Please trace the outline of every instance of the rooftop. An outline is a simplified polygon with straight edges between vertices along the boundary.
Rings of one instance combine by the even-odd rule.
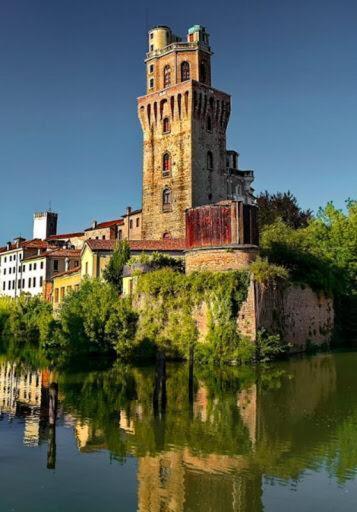
[[[131,251],[183,251],[185,248],[185,239],[168,239],[166,240],[130,240],[128,241]],[[85,242],[92,251],[113,251],[117,243],[117,240],[102,240],[90,239]]]

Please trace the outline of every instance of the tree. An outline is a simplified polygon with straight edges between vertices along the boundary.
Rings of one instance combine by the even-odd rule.
[[[274,194],[271,194],[267,191],[261,193],[257,198],[257,202],[259,209],[259,218],[260,228],[264,228],[266,225],[270,225],[280,218],[281,220],[290,227],[295,229],[307,226],[308,222],[312,219],[312,210],[302,210],[298,204],[297,199],[290,191],[282,193],[278,192]]]
[[[123,269],[130,257],[130,247],[127,241],[124,240],[119,242],[115,249],[111,258],[103,274],[104,278],[108,283],[112,284],[119,293],[123,292],[122,291],[122,279]]]

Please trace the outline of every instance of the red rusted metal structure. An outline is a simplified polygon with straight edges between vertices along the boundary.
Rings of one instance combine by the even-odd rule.
[[[231,245],[253,245],[257,246],[259,243],[259,235],[257,221],[257,207],[253,205],[247,205],[239,201],[226,201],[215,204],[200,206],[186,210],[186,244],[188,249],[192,248],[207,247],[217,247]]]

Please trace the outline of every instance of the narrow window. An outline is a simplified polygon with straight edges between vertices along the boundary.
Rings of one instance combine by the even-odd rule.
[[[168,87],[171,83],[171,69],[169,65],[166,65],[164,68],[164,88]]]
[[[171,189],[169,188],[165,188],[163,192],[163,209],[165,210],[169,210],[171,207],[172,198]]]
[[[163,235],[163,239],[171,239],[171,235],[170,232],[164,232]]]
[[[133,221],[131,218],[129,224],[130,225],[130,229],[134,228],[133,227]]]
[[[36,285],[36,277],[34,277],[33,280],[33,286],[35,289]]]
[[[58,270],[58,264],[59,264],[58,260],[54,260],[54,272],[57,272]]]
[[[154,69],[154,65],[152,64],[151,64],[149,69],[150,73],[153,73]]]
[[[170,131],[170,119],[167,117],[165,117],[163,121],[163,133],[169,133]]]
[[[208,116],[207,119],[206,128],[207,126],[207,131],[212,132],[212,121],[211,116]]]
[[[202,83],[206,83],[206,66],[204,62],[201,62],[200,69],[200,80]]]
[[[121,240],[122,238],[122,230],[119,230],[118,233],[118,239]]]
[[[190,79],[190,66],[188,62],[187,61],[183,61],[181,65],[181,82],[186,81]]]
[[[171,170],[171,158],[168,152],[163,155],[163,163],[162,168],[163,176],[167,176],[170,174]]]
[[[154,85],[154,80],[152,77],[149,82],[149,88],[152,89],[153,89]]]
[[[43,282],[43,278],[41,275],[39,284],[42,288]]]
[[[139,227],[140,221],[139,217],[137,218],[136,219],[136,227]]]
[[[207,168],[208,170],[212,170],[213,168],[213,155],[211,151],[208,151],[207,154]]]

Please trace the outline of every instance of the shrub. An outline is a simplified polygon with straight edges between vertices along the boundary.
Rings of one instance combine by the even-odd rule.
[[[78,291],[74,291],[66,296],[59,313],[60,329],[55,331],[51,340],[46,346],[48,354],[53,358],[64,352],[69,358],[76,354],[85,354],[127,355],[134,337],[136,321],[136,316],[133,312],[128,301],[119,297],[116,289],[107,283],[99,280],[85,280]]]
[[[249,269],[253,276],[256,281],[262,283],[266,283],[271,282],[276,283],[288,280],[289,276],[289,272],[285,267],[281,265],[277,265],[269,262],[267,258],[262,259],[258,257],[255,261],[250,264]]]
[[[111,258],[110,259],[108,264],[103,273],[103,277],[109,284],[113,285],[116,290],[120,293],[122,292],[122,280],[123,270],[125,265],[130,257],[130,247],[127,241],[124,240],[119,242],[115,249]]]

